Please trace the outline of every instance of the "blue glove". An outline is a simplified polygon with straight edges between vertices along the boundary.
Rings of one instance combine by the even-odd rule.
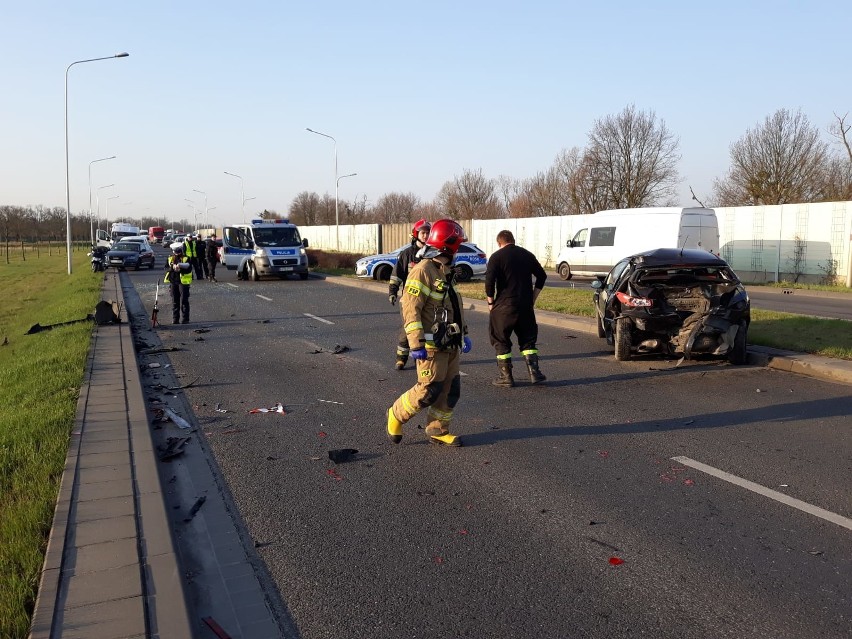
[[[418,360],[425,360],[427,357],[427,353],[426,348],[423,347],[419,348],[410,350],[410,355],[413,359]]]
[[[472,341],[466,334],[463,338],[462,354],[463,353],[468,353],[471,351],[472,347]]]

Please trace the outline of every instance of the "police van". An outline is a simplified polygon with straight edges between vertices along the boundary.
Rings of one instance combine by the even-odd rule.
[[[296,225],[292,224],[287,219],[267,220],[257,219],[248,224],[243,224],[223,227],[222,237],[221,262],[229,270],[236,270],[239,279],[257,281],[263,276],[277,276],[283,279],[292,274],[297,274],[303,281],[309,277],[307,254],[305,250],[308,246],[308,239],[302,239]]]

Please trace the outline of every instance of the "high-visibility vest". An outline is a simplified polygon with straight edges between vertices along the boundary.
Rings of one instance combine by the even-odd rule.
[[[192,270],[190,268],[187,272],[181,271],[180,274],[180,283],[186,285],[190,285],[193,278]],[[171,267],[175,262],[176,256],[173,255],[168,258],[167,265],[167,271],[164,280],[165,283],[171,283],[170,277],[172,272]],[[189,262],[187,257],[182,255],[178,260],[183,263]]]
[[[188,239],[184,241],[184,253],[188,258],[192,258],[196,257],[196,243],[194,239],[190,240]]]

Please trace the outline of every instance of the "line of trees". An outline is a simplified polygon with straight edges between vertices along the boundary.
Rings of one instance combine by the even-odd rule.
[[[674,204],[681,179],[677,168],[680,161],[679,140],[653,111],[643,111],[630,104],[619,113],[595,120],[585,146],[562,150],[548,169],[524,180],[505,176],[490,179],[479,169],[467,169],[444,184],[432,201],[426,203],[412,193],[388,192],[369,205],[367,199],[338,203],[340,222],[348,224],[411,222],[419,218],[498,219],[593,213],[598,210]],[[802,112],[780,109],[752,128],[730,146],[730,167],[726,175],[715,180],[712,193],[694,199],[709,206],[769,205],[790,203],[852,200],[852,142],[848,115],[836,115],[825,133],[813,125]],[[65,237],[65,209],[59,208],[0,206],[0,232],[4,238],[32,237],[57,239]],[[336,221],[334,196],[303,191],[293,199],[286,214],[299,225],[331,225]],[[72,235],[79,240],[89,237],[89,218],[72,216]],[[156,218],[144,218],[136,222],[142,228],[158,224]],[[280,217],[276,211],[263,210],[263,218]]]

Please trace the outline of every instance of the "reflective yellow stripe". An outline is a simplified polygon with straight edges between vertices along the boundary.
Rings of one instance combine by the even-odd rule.
[[[432,407],[430,407],[427,412],[427,418],[434,419],[440,421],[450,421],[453,415],[453,411],[441,411]]]
[[[432,291],[426,284],[417,280],[408,279],[405,284],[407,293],[414,296],[419,296],[423,294],[430,296]]]
[[[407,392],[400,397],[400,399],[407,413],[413,415],[420,411],[411,404],[408,400]]]
[[[423,329],[423,324],[419,321],[414,321],[416,322],[411,322],[405,325],[405,330],[406,334],[417,331]]]
[[[403,282],[400,278],[395,275],[392,275],[389,279],[390,283],[399,285]]]
[[[531,349],[529,350],[524,350],[520,353],[524,356],[532,355],[534,354],[538,354],[538,350],[536,349]]]
[[[510,360],[511,358],[511,353],[506,353],[508,354],[498,355],[496,356],[498,360]]]
[[[432,299],[436,300],[441,301],[444,299],[445,295],[441,292],[436,291],[434,292],[430,292],[428,296]]]

